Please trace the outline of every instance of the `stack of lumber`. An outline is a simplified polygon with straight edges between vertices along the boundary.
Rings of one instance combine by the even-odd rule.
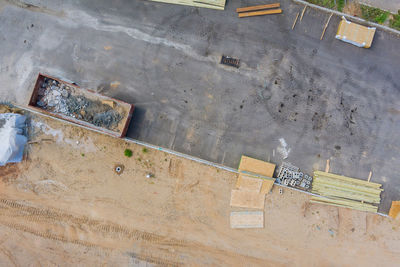
[[[315,171],[312,186],[312,192],[324,197],[312,197],[311,202],[331,205],[355,209],[363,211],[377,212],[380,201],[381,200],[380,195],[383,189],[379,188],[383,185],[379,184],[334,174],[320,171]]]
[[[256,16],[272,14],[278,14],[282,13],[282,9],[278,8],[280,7],[280,3],[274,3],[272,4],[260,5],[247,7],[237,8],[236,11],[238,14],[239,18]],[[276,9],[271,9],[274,8]]]
[[[174,4],[186,5],[190,6],[215,9],[222,10],[224,10],[226,0],[149,0],[151,1],[167,3]]]

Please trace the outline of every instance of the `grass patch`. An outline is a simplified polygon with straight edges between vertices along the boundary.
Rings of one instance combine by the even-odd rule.
[[[369,21],[375,22],[381,24],[382,24],[387,20],[389,13],[389,12],[381,10],[382,9],[367,6],[363,5],[361,5],[361,9],[362,17],[363,18]]]
[[[132,150],[128,149],[125,149],[124,154],[126,157],[132,157],[133,154]]]
[[[86,155],[83,153],[81,153],[81,156],[84,157]]]
[[[307,2],[321,6],[332,9],[335,7],[335,1],[333,0],[307,0]]]
[[[345,0],[337,0],[337,10],[341,12],[342,12],[345,4]]]
[[[393,15],[393,16],[392,20],[391,18],[389,23],[390,27],[391,27],[397,30],[400,30],[400,10],[398,10],[398,14],[397,15]]]
[[[142,151],[143,153],[147,153],[148,151],[148,149],[147,148],[143,148]]]

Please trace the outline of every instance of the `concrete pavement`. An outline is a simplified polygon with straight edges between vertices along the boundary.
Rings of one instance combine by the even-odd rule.
[[[363,0],[359,3],[368,5],[370,6],[379,8],[383,10],[389,11],[394,14],[398,14],[397,13],[400,9],[400,1],[396,0]]]

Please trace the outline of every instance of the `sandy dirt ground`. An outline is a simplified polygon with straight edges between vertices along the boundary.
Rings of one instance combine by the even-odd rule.
[[[117,139],[35,115],[31,120],[31,141],[39,141],[28,146],[26,158],[22,163],[0,167],[0,266],[97,266],[101,265],[120,266],[176,266],[180,265],[191,266],[397,266],[400,259],[400,221],[376,215],[340,208],[310,204],[307,195],[285,189],[281,196],[276,186],[266,197],[264,229],[230,229],[229,216],[231,211],[241,210],[229,207],[230,193],[237,178],[235,174],[204,165]],[[116,164],[124,165],[123,173],[119,175],[113,171]],[[129,158],[123,155],[126,148],[133,150],[133,156]],[[148,173],[154,174],[154,178],[145,178]]]

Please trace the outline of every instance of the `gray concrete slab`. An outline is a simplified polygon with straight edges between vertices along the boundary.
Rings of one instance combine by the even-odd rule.
[[[0,53],[0,98],[26,104],[38,71],[75,82],[84,87],[96,89],[107,95],[135,104],[136,110],[127,136],[236,168],[242,154],[278,163],[288,154],[287,160],[309,173],[315,168],[324,169],[326,159],[331,158],[331,172],[366,179],[371,169],[374,173],[371,181],[384,183],[383,202],[379,211],[386,212],[390,206],[390,201],[400,197],[400,140],[398,136],[400,129],[400,38],[378,30],[371,49],[361,49],[333,38],[340,18],[333,16],[323,41],[319,39],[328,14],[309,9],[293,31],[291,27],[296,13],[303,9],[288,0],[281,1],[284,14],[278,15],[239,19],[234,11],[236,7],[258,3],[251,1],[229,1],[225,11],[220,11],[141,1],[59,1],[59,6],[48,0],[29,1],[40,8],[24,5],[17,1],[0,2],[0,38],[2,46]],[[238,69],[218,64],[222,54],[242,59]],[[119,86],[109,86],[113,82]]]

